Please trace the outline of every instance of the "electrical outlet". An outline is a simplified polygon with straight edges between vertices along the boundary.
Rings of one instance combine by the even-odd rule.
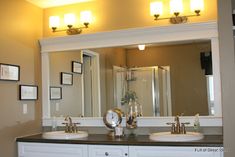
[[[23,104],[23,114],[27,114],[28,112],[27,104]]]

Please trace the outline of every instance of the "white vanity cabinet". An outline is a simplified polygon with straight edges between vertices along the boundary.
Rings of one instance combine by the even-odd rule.
[[[158,146],[130,146],[129,149],[129,157],[223,157],[222,147],[176,147]]]
[[[223,152],[222,147],[190,147],[168,146],[134,146],[112,145],[94,145],[90,144],[86,145],[80,144],[66,144],[42,143],[22,142],[18,142],[18,157],[223,157]]]
[[[18,157],[87,157],[88,155],[87,145],[70,144],[66,144],[40,143],[31,143],[19,142],[18,145]]]
[[[128,146],[112,145],[89,145],[88,148],[89,153],[89,157],[128,157],[129,151]]]

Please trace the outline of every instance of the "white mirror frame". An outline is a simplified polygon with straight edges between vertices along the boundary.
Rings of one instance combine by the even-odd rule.
[[[181,41],[192,40],[207,39],[211,40],[212,56],[213,63],[213,68],[215,99],[215,116],[200,116],[201,126],[222,126],[222,115],[221,92],[220,69],[219,47],[218,40],[218,30],[216,21],[211,21],[209,22],[181,24],[177,25],[162,26],[128,29],[124,30],[120,30],[90,34],[83,34],[71,36],[67,36],[41,39],[40,42],[41,47],[42,67],[42,104],[43,114],[42,118],[43,122],[43,126],[51,126],[52,118],[50,115],[50,106],[49,91],[50,81],[49,77],[50,73],[49,68],[49,53],[52,52],[64,51],[73,50],[83,50],[88,49],[110,47],[114,47],[128,45],[134,45],[152,43],[159,43]],[[166,126],[165,122],[169,122],[173,120],[173,117],[141,117],[138,121],[138,127],[162,127]],[[81,126],[93,126],[100,127],[104,126],[102,119],[102,117],[87,117],[81,118],[77,117],[73,117],[73,120],[81,123]],[[181,117],[182,122],[185,121],[189,121],[193,126],[194,116],[187,116]],[[56,118],[58,126],[62,126],[63,118]],[[125,126],[125,120],[123,120],[123,126]]]

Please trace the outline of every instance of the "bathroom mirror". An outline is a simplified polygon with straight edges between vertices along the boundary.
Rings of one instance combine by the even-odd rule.
[[[142,108],[144,117],[167,117],[182,113],[186,116],[192,116],[198,113],[204,116],[221,116],[221,94],[219,64],[219,57],[217,31],[216,23],[212,22],[211,23],[191,24],[176,26],[148,28],[108,32],[93,34],[45,39],[40,40],[42,46],[43,96],[43,118],[49,118],[52,116],[64,116],[68,114],[74,117],[101,117],[105,110],[113,107],[126,108],[125,97],[130,93],[135,93]],[[58,86],[62,87],[63,96],[61,100],[49,100],[49,92],[47,89],[51,86]],[[61,72],[68,72],[73,74],[74,85],[70,86],[60,85],[59,81]],[[71,67],[72,61],[81,62],[83,67],[82,74],[76,74],[71,72]],[[146,44],[146,51],[140,51],[136,48],[138,44]],[[207,63],[203,63],[207,60],[211,60]],[[127,37],[125,34],[131,34]],[[157,37],[153,34],[159,34]],[[191,66],[193,63],[195,67]]]
[[[69,115],[76,117],[82,116],[89,117],[94,117],[105,114],[106,110],[115,107],[120,108],[125,112],[128,107],[128,103],[131,98],[136,100],[140,105],[139,109],[142,116],[153,117],[158,116],[170,116],[180,114],[187,116],[193,116],[198,113],[203,116],[214,116],[214,99],[213,78],[212,61],[211,40],[192,40],[194,41],[172,42],[157,44],[145,44],[145,50],[139,50],[137,45],[107,48],[91,49],[89,51],[83,50],[56,52],[49,53],[50,63],[50,86],[58,86],[62,87],[63,95],[62,99],[58,100],[51,100],[51,115],[57,117]],[[73,85],[61,85],[60,80],[60,72],[71,73],[73,76]],[[82,63],[82,74],[72,73],[71,68],[74,61]],[[100,93],[92,93],[94,87],[98,85],[91,80],[95,77],[100,81]],[[92,62],[93,59],[98,59],[99,76],[94,74],[94,66]],[[92,99],[93,94],[100,99],[100,103]]]

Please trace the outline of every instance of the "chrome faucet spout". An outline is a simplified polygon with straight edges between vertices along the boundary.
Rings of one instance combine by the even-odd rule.
[[[179,121],[179,117],[178,114],[175,118],[175,134],[180,134],[181,130],[180,119]]]
[[[72,118],[70,116],[66,116],[64,120],[67,121],[68,121],[68,125],[71,126],[72,126],[73,122],[72,124]]]
[[[65,121],[67,122],[65,123],[63,123],[61,124],[65,124],[65,132],[68,133],[75,133],[79,130],[77,130],[77,125],[81,123],[74,123],[72,122],[72,118],[70,116],[66,116],[64,120]]]
[[[66,116],[64,120],[65,121],[67,122],[63,124],[65,124],[66,125],[65,130],[66,133],[72,133],[73,131],[73,125],[72,118],[70,116]]]
[[[175,115],[174,122],[175,123],[167,123],[167,125],[171,125],[171,133],[174,134],[186,134],[185,124],[186,125],[191,124],[187,122],[185,123],[180,123],[180,119],[178,115],[176,117]]]

